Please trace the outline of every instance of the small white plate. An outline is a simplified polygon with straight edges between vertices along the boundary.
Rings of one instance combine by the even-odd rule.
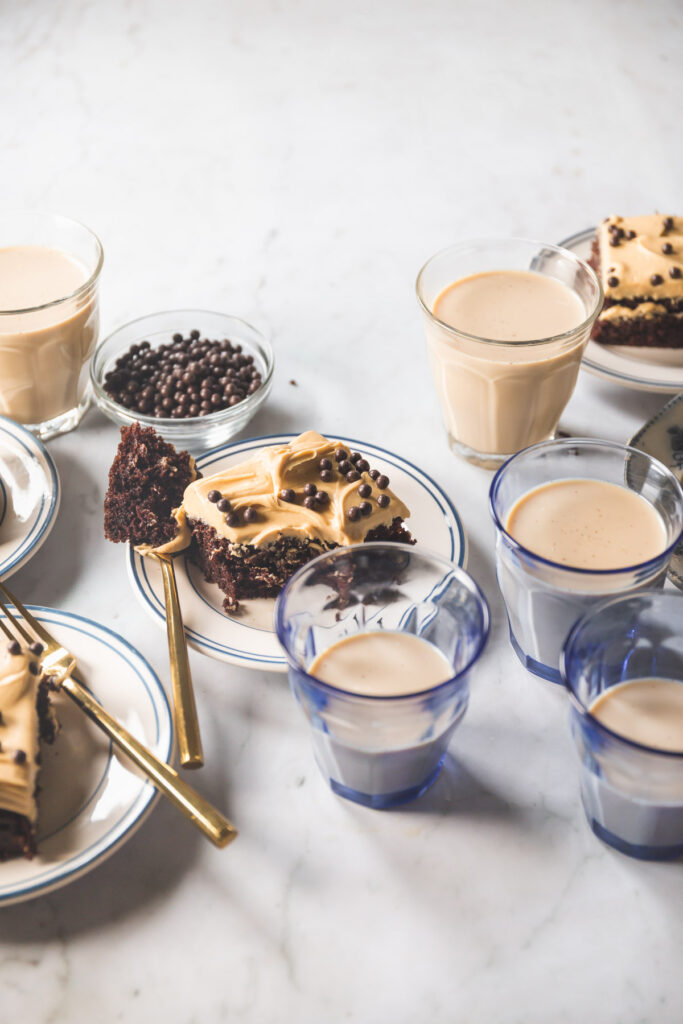
[[[590,339],[584,353],[582,364],[587,370],[595,375],[633,389],[669,393],[673,393],[683,390],[683,349],[673,349],[602,345]],[[590,228],[572,235],[557,244],[571,251],[585,261],[589,259],[596,228]]]
[[[199,569],[182,556],[175,559],[176,576],[187,640],[191,646],[215,659],[251,668],[285,672],[286,663],[273,630],[274,599],[257,599],[241,602],[241,611],[237,617],[229,616],[223,609],[223,593],[213,584],[207,583]],[[412,463],[380,447],[334,434],[335,439],[360,452],[378,469],[390,477],[392,489],[412,511],[406,526],[418,542],[463,567],[466,560],[466,538],[460,518],[449,498],[433,480]],[[147,611],[165,630],[165,607],[161,572],[152,559],[144,559],[129,547],[127,554],[129,573],[134,589]],[[205,476],[245,460],[260,448],[289,443],[297,434],[284,434],[250,439],[221,447],[200,457],[196,464]]]
[[[683,394],[679,394],[671,400],[636,433],[629,443],[633,447],[657,459],[670,469],[683,485]],[[678,588],[683,589],[683,542],[675,550],[671,559],[668,575]]]
[[[61,728],[54,743],[42,745],[43,761],[40,774],[38,853],[32,860],[18,859],[0,863],[0,906],[31,899],[61,887],[88,872],[122,845],[140,825],[158,798],[158,791],[119,755],[108,739],[65,695],[52,697]],[[38,620],[78,656],[78,663],[84,680],[100,703],[161,759],[168,762],[174,749],[171,709],[162,684],[145,659],[121,637],[105,627],[74,614],[41,607],[29,606]]]
[[[45,446],[24,427],[5,417],[0,417],[0,578],[6,579],[26,563],[45,541],[55,523],[60,501],[60,485],[56,467]]]

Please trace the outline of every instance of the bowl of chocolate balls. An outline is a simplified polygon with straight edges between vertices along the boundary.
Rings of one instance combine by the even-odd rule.
[[[129,425],[136,420],[152,427],[174,446],[196,452],[219,446],[244,428],[265,400],[271,388],[274,363],[272,345],[256,329],[241,319],[225,314],[199,310],[178,310],[149,315],[131,322],[113,332],[97,346],[91,365],[91,381],[97,406],[118,425]]]

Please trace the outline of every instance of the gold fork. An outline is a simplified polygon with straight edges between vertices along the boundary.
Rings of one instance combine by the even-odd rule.
[[[44,672],[52,676],[59,688],[135,763],[157,788],[164,795],[218,847],[223,848],[237,836],[237,830],[223,815],[184,781],[172,767],[159,759],[110,715],[85,687],[74,671],[76,660],[75,656],[58,642],[32,614],[14,597],[4,584],[0,582],[0,592],[14,607],[26,624],[33,632],[33,637],[10,610],[6,603],[0,599],[0,607],[7,621],[0,618],[0,628],[10,640],[18,640],[30,645],[38,638],[43,647],[39,659]],[[12,632],[10,623],[18,635]]]

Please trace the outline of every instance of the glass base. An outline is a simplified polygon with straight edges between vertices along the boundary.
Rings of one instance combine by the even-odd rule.
[[[380,794],[367,794],[348,787],[333,779],[329,779],[330,787],[335,794],[364,806],[379,810],[389,809],[409,802],[419,797],[435,782],[441,771],[445,754],[444,753],[432,773],[423,781],[417,785],[404,790]]]
[[[499,469],[511,457],[517,452],[511,452],[507,454],[487,453],[474,450],[456,439],[448,432],[448,443],[451,451],[459,457],[473,464],[486,469],[495,470]],[[536,443],[561,437],[569,437],[570,435],[559,429],[547,438],[542,438],[530,443]]]
[[[597,837],[623,854],[642,860],[674,860],[683,857],[683,844],[678,844],[671,846],[654,846],[633,844],[618,837],[591,817],[589,822],[593,832]]]
[[[79,405],[49,420],[36,424],[23,424],[28,430],[41,440],[44,441],[69,432],[77,428],[90,405],[91,395],[89,389]]]
[[[510,632],[510,642],[519,660],[528,671],[541,678],[558,685],[564,685],[558,669],[554,669],[534,659],[530,656],[525,654],[516,639],[511,629]]]

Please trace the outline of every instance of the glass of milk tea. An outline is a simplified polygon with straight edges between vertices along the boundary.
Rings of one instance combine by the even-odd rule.
[[[625,445],[592,439],[567,439],[540,443],[515,455],[495,474],[490,491],[490,507],[496,530],[496,568],[499,586],[506,605],[512,646],[527,670],[556,683],[561,683],[559,663],[563,643],[575,622],[603,598],[663,587],[670,558],[683,533],[683,492],[674,474],[656,459]]]
[[[668,859],[683,856],[683,594],[669,590],[616,598],[600,604],[576,624],[565,645],[562,661],[563,679],[570,695],[572,732],[580,762],[580,789],[588,822],[597,836],[623,853],[645,859]]]
[[[489,631],[489,609],[480,588],[465,571],[437,555],[401,544],[373,542],[332,550],[309,563],[293,576],[278,599],[275,616],[277,634],[287,657],[291,687],[309,722],[315,757],[320,769],[335,793],[370,807],[387,808],[419,797],[434,781],[440,772],[450,737],[467,710],[473,669],[484,649]]]
[[[595,271],[569,251],[550,244],[521,239],[484,239],[460,242],[436,254],[424,265],[417,278],[417,296],[424,315],[429,358],[450,446],[455,453],[486,468],[498,468],[512,453],[554,436],[561,415],[574,389],[584,349],[604,298]]]
[[[88,369],[99,331],[99,280],[103,259],[102,247],[97,237],[85,226],[62,216],[38,212],[18,211],[0,214],[0,413],[24,425],[39,437],[46,439],[76,428],[86,410],[89,402]]]

